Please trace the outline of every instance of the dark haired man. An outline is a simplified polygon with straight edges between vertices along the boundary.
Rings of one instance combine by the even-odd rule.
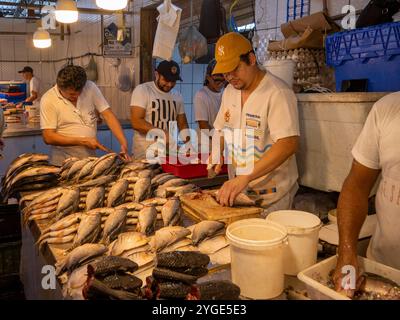
[[[86,72],[81,66],[67,66],[59,71],[57,78],[56,85],[44,94],[41,100],[40,112],[42,135],[46,144],[52,145],[51,152],[51,162],[55,165],[61,165],[66,158],[74,156],[74,157],[83,158],[90,156],[95,156],[95,150],[99,149],[107,152],[108,150],[96,139],[98,117],[96,111],[102,116],[121,146],[121,153],[128,159],[128,144],[120,124],[98,87],[92,82],[87,80]]]
[[[230,180],[223,185],[218,195],[218,200],[222,205],[231,206],[238,194],[247,188],[261,196],[265,214],[277,210],[291,208],[293,199],[298,188],[297,181],[298,175],[295,157],[295,153],[298,147],[299,133],[297,102],[294,92],[287,86],[285,82],[267,72],[259,66],[250,41],[238,33],[231,32],[221,37],[216,44],[215,58],[217,62],[212,74],[224,74],[225,80],[230,83],[224,91],[220,110],[214,123],[214,129],[223,130],[225,141],[225,147],[231,163],[229,170]],[[223,155],[224,143],[221,143],[221,155]],[[215,167],[216,172],[220,172],[220,164]],[[237,139],[238,135],[237,128],[241,139]]]
[[[216,60],[213,60],[208,64],[205,76],[204,86],[195,94],[194,101],[195,119],[198,123],[199,129],[206,129],[211,130],[220,107],[222,96],[222,91],[226,82],[222,74],[218,74],[212,75],[212,72],[216,64]]]
[[[188,125],[185,113],[182,95],[171,90],[175,87],[177,80],[181,81],[179,65],[174,61],[167,61],[165,60],[159,63],[155,72],[155,80],[138,85],[135,89],[132,94],[130,106],[131,106],[131,120],[132,126],[135,130],[133,145],[133,154],[135,158],[145,158],[147,149],[155,142],[146,139],[148,132],[153,129],[159,129],[164,131],[166,140],[165,143],[169,143],[169,131],[171,123],[176,121],[179,130],[187,129]]]
[[[18,107],[22,107],[23,102],[24,103],[32,103],[32,105],[39,107],[40,103],[40,86],[41,88],[40,80],[33,74],[33,70],[30,66],[26,66],[21,70],[17,72],[21,74],[22,74],[23,77],[25,81],[29,82],[29,93],[30,93],[29,97],[25,99],[22,103],[18,104]]]

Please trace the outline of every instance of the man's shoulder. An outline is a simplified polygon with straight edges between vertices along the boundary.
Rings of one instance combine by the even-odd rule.
[[[50,89],[45,92],[41,98],[41,102],[46,101],[44,102],[50,101],[54,101],[55,98],[58,98],[55,89],[56,91],[55,87],[51,87]]]

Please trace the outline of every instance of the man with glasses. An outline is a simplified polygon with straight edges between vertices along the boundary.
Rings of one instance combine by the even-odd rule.
[[[222,73],[229,84],[223,93],[221,107],[214,124],[215,129],[222,131],[225,141],[225,151],[223,140],[220,146],[220,155],[229,154],[231,159],[229,174],[230,180],[223,185],[218,195],[218,200],[222,205],[231,206],[238,194],[247,188],[261,197],[263,206],[266,214],[272,211],[291,208],[293,199],[298,189],[297,181],[298,177],[295,155],[299,141],[299,126],[297,104],[297,99],[292,89],[287,86],[285,82],[274,76],[259,66],[250,41],[238,33],[231,32],[221,37],[216,44],[215,56],[217,63],[212,74],[218,74]],[[214,172],[219,173],[221,168],[221,164],[214,164]],[[241,139],[235,138],[238,130]]]
[[[79,66],[67,66],[59,71],[57,78],[56,85],[44,94],[41,100],[40,111],[40,116],[42,135],[45,143],[51,145],[51,162],[55,165],[61,165],[64,160],[69,157],[74,157],[83,158],[91,156],[95,156],[95,150],[99,149],[106,152],[109,150],[96,139],[98,117],[97,112],[102,116],[121,146],[121,154],[124,158],[129,159],[128,148],[128,144],[120,124],[98,87],[92,82],[88,80],[84,69]]]
[[[204,84],[203,88],[199,90],[196,94],[194,98],[195,119],[198,123],[199,128],[200,130],[205,129],[209,130],[213,129],[214,122],[218,113],[220,107],[222,96],[223,89],[225,84],[225,77],[221,74],[211,75],[216,63],[215,59],[208,64],[206,72]]]
[[[187,129],[188,125],[185,113],[183,99],[179,93],[172,91],[176,84],[176,81],[181,81],[179,65],[174,61],[164,61],[160,62],[155,72],[155,80],[138,85],[132,93],[131,102],[131,122],[134,129],[133,150],[133,154],[135,158],[145,158],[147,149],[156,142],[150,138],[146,139],[147,134],[154,129],[159,129],[164,131],[165,137],[165,146],[169,144],[169,131],[171,122],[176,122],[179,130]]]

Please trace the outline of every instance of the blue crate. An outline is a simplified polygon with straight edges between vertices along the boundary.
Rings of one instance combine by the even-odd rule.
[[[342,81],[347,80],[368,79],[368,84],[367,91],[372,92],[377,92],[400,91],[400,22],[396,22],[336,33],[327,37],[326,42],[326,54],[327,64],[335,68],[336,82],[336,88],[340,93]]]
[[[27,96],[25,92],[17,93],[10,94],[12,93],[6,93],[0,92],[0,98],[3,99],[7,99],[8,102],[13,103],[19,103],[24,101],[27,97]]]

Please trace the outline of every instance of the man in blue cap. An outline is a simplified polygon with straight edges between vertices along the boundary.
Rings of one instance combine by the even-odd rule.
[[[176,121],[180,131],[188,128],[188,125],[185,113],[184,104],[181,94],[171,90],[175,87],[177,80],[181,81],[179,65],[174,61],[161,61],[155,71],[155,80],[138,85],[135,89],[132,94],[130,106],[131,106],[131,123],[134,130],[133,147],[133,154],[135,158],[146,158],[146,151],[155,141],[146,140],[147,133],[153,129],[159,129],[164,131],[165,135],[165,142],[169,144],[169,136],[168,134],[171,123]]]

